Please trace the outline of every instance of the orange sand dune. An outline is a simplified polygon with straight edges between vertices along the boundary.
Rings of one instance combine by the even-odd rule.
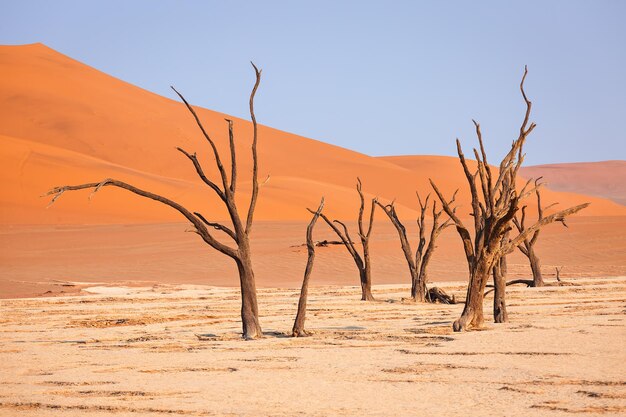
[[[88,207],[85,193],[79,197],[64,196],[49,214],[43,210],[47,203],[38,196],[58,184],[96,181],[112,177],[143,185],[172,198],[180,198],[180,188],[204,187],[186,159],[174,149],[179,145],[207,160],[204,168],[215,178],[208,145],[200,135],[191,117],[182,104],[156,95],[127,84],[70,59],[42,45],[37,45],[0,48],[0,97],[4,110],[0,116],[0,132],[3,136],[1,178],[8,187],[2,195],[2,222],[7,223],[84,223],[129,221],[180,220],[179,216],[154,204],[143,204],[138,198],[106,190]],[[412,203],[412,190],[386,186],[390,177],[399,178],[403,184],[415,182],[411,172],[361,154],[261,126],[259,151],[261,176],[271,174],[271,180],[263,187],[257,219],[301,219],[309,216],[304,207],[316,205],[322,195],[327,197],[329,211],[339,216],[352,216],[358,202],[354,186],[357,174],[362,177],[367,191],[388,191],[389,199],[399,195]],[[234,118],[238,144],[241,198],[245,198],[249,187],[251,123]],[[225,115],[199,108],[199,115],[228,159]],[[206,191],[184,201],[202,200],[209,216],[224,217],[210,191]],[[137,214],[127,213],[123,206],[131,207]]]
[[[547,182],[550,189],[557,191],[575,192],[609,199],[626,206],[626,161],[620,160],[612,161],[573,163],[553,164],[524,167],[520,170],[523,176],[530,177],[541,177]]]
[[[209,176],[217,178],[209,148],[182,104],[149,92],[114,78],[67,57],[41,44],[0,47],[0,100],[3,110],[0,114],[0,176],[3,186],[0,202],[0,222],[5,224],[96,223],[148,222],[181,220],[178,213],[120,190],[102,189],[90,203],[87,192],[65,194],[50,210],[44,210],[49,200],[40,198],[40,194],[57,185],[99,181],[111,177],[132,183],[177,200],[195,210],[203,211],[208,218],[221,219],[227,216],[206,186],[196,177],[192,165],[173,148],[180,146],[191,152],[197,151]],[[445,157],[376,158],[270,128],[261,126],[259,143],[260,176],[271,174],[271,180],[263,186],[257,212],[258,220],[301,220],[309,217],[305,207],[314,207],[323,194],[327,200],[327,213],[342,218],[354,218],[358,202],[354,186],[357,175],[362,178],[366,193],[386,201],[396,199],[402,217],[414,217],[416,204],[415,189],[424,194],[430,192],[428,177],[435,179],[444,192],[451,194],[464,181],[457,159]],[[240,168],[240,197],[244,203],[249,193],[251,123],[234,117]],[[546,193],[548,201],[559,201],[564,205],[593,201],[592,206],[583,215],[626,215],[626,208],[606,200],[572,194]],[[199,115],[228,162],[225,114],[198,108]],[[461,194],[460,205],[467,205],[467,196]]]

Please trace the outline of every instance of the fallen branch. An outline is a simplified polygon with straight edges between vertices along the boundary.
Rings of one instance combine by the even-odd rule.
[[[345,244],[341,241],[325,240],[320,240],[322,241],[317,241],[314,243],[315,247],[326,247],[334,245],[343,245]],[[307,243],[303,243],[303,244],[297,245],[293,245],[290,247],[307,247]],[[350,243],[354,244],[353,240]]]
[[[437,287],[432,287],[427,291],[426,296],[426,301],[433,303],[439,302],[443,304],[456,304],[456,299],[454,295],[452,296],[448,295],[445,291]]]

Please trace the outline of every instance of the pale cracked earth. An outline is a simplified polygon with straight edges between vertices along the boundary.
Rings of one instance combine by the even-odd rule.
[[[149,288],[93,288],[95,294],[70,297],[0,300],[0,416],[157,416],[161,415],[202,416],[324,416],[335,415],[390,416],[424,415],[503,416],[626,415],[626,277],[567,280],[573,285],[535,289],[515,287],[508,290],[510,323],[501,325],[488,323],[485,330],[458,334],[451,332],[451,322],[461,313],[462,305],[411,304],[402,301],[409,291],[405,285],[376,286],[375,295],[379,302],[363,303],[355,287],[312,287],[306,327],[316,333],[308,338],[289,338],[299,292],[293,289],[261,289],[259,295],[265,338],[246,342],[239,338],[238,290],[229,288],[161,285]],[[441,286],[459,298],[464,298],[464,285],[447,282]],[[485,312],[490,312],[491,297],[486,297]]]

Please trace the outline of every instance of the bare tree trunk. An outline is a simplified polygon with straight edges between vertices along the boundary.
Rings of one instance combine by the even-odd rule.
[[[360,271],[360,278],[362,293],[361,301],[374,301],[371,289],[371,266],[370,262],[369,247],[367,243],[363,247],[363,267]]]
[[[481,328],[484,324],[483,308],[484,292],[492,266],[488,264],[484,258],[481,258],[479,263],[471,272],[466,298],[465,306],[460,318],[453,323],[453,330],[458,332],[474,328]]]
[[[557,282],[561,283],[560,275],[561,269],[562,271],[563,266],[559,267],[555,267],[556,278]]]
[[[314,227],[319,217],[324,205],[324,198],[322,198],[319,208],[315,213],[307,228],[306,237],[306,241],[308,256],[298,305],[298,309],[292,332],[292,337],[299,337],[308,336],[309,334],[304,327],[306,316],[306,311],[309,281],[312,270],[315,257],[315,246],[312,235]]]
[[[508,321],[508,315],[506,305],[506,287],[507,265],[506,253],[502,253],[496,260],[493,267],[494,297],[493,310],[494,322],[499,323],[503,323]],[[501,245],[504,246],[509,241],[509,232],[507,231],[503,236],[501,240]]]
[[[504,255],[495,264],[493,268],[494,294],[493,314],[495,323],[503,323],[508,322],[508,316],[506,304],[506,282],[507,266],[506,255]]]
[[[425,270],[423,275],[420,275],[419,269],[410,268],[411,278],[412,279],[411,294],[412,299],[417,302],[426,302],[426,277]]]
[[[262,336],[262,330],[258,318],[258,312],[257,297],[254,274],[248,250],[240,258],[236,260],[240,279],[241,295],[242,304],[241,311],[243,334],[243,338],[247,340],[251,340],[256,338]]]
[[[531,246],[529,252],[529,259],[532,272],[533,276],[533,287],[540,287],[544,286],[544,283],[541,271],[541,267],[539,258],[535,255],[534,247]]]
[[[416,286],[416,290],[415,294],[412,294],[413,300],[421,302],[428,301],[427,294],[427,285],[428,276],[426,266],[428,262],[428,259],[423,259],[419,269]]]

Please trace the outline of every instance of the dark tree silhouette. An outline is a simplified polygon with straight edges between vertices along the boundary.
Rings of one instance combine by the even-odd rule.
[[[555,267],[555,274],[557,282],[562,282],[560,278],[560,273],[563,268],[563,266],[559,267]]]
[[[484,323],[483,308],[484,291],[490,274],[496,262],[512,251],[528,237],[545,225],[562,219],[587,207],[589,203],[578,205],[544,217],[518,234],[503,242],[504,235],[512,229],[511,223],[520,206],[520,201],[536,190],[537,186],[529,188],[532,181],[528,181],[519,192],[516,187],[517,173],[524,159],[523,146],[527,137],[537,125],[529,122],[532,104],[527,98],[524,89],[524,83],[527,73],[526,68],[519,87],[526,106],[526,112],[520,128],[518,138],[514,140],[510,150],[500,163],[499,170],[494,174],[488,162],[479,124],[474,121],[476,133],[481,151],[474,149],[478,170],[473,174],[469,168],[458,139],[457,140],[457,151],[471,194],[471,215],[474,221],[473,236],[440,191],[434,182],[430,180],[432,186],[443,206],[444,210],[452,220],[462,241],[469,269],[469,281],[465,304],[461,317],[454,322],[453,327],[455,331],[482,327]]]
[[[369,246],[369,241],[371,234],[373,225],[375,209],[377,198],[372,199],[369,219],[367,229],[365,228],[363,223],[365,203],[361,180],[357,177],[357,190],[360,200],[360,204],[358,218],[358,233],[362,246],[362,256],[356,248],[345,223],[338,220],[330,220],[324,213],[319,213],[322,218],[337,235],[352,257],[359,271],[362,294],[362,301],[373,301],[374,299],[371,290],[371,266]],[[336,226],[341,225],[342,231]]]
[[[253,218],[259,191],[257,146],[258,132],[254,109],[254,98],[261,79],[261,71],[252,63],[256,78],[249,100],[249,108],[253,126],[252,157],[253,161],[252,184],[252,192],[247,214],[243,219],[235,201],[237,178],[237,168],[232,120],[225,119],[228,125],[231,162],[230,181],[215,143],[211,138],[204,127],[194,109],[179,92],[172,88],[181,99],[193,117],[202,134],[210,145],[221,180],[221,187],[207,177],[196,153],[190,153],[181,148],[177,148],[193,165],[197,174],[204,183],[214,191],[226,207],[232,224],[232,228],[218,223],[209,221],[200,212],[193,212],[172,200],[115,179],[108,179],[98,182],[56,187],[49,191],[46,195],[54,195],[51,205],[65,192],[84,189],[93,189],[92,195],[107,186],[124,189],[142,197],[154,200],[170,207],[182,214],[193,226],[193,231],[200,236],[205,243],[235,261],[239,273],[242,305],[241,310],[243,338],[252,339],[262,336],[262,330],[259,323],[256,286],[252,264],[249,238],[253,223]],[[223,243],[214,238],[211,228],[222,232],[235,243],[235,247]]]
[[[409,268],[411,279],[411,298],[416,301],[423,302],[428,300],[428,295],[426,286],[427,280],[427,267],[434,251],[436,248],[436,240],[440,233],[451,224],[449,219],[442,223],[440,221],[440,217],[443,211],[437,209],[436,201],[433,201],[432,210],[433,222],[429,233],[428,244],[426,238],[426,232],[425,215],[429,205],[430,194],[427,196],[424,203],[417,192],[417,196],[420,208],[420,214],[417,220],[419,241],[417,248],[413,253],[407,234],[406,229],[398,217],[394,203],[393,202],[385,206],[378,201],[375,203],[383,210],[397,230],[402,250]]]
[[[313,212],[313,216],[307,228],[306,235],[306,243],[308,255],[307,262],[305,269],[298,306],[297,314],[293,325],[292,334],[293,337],[299,337],[308,336],[309,334],[304,327],[306,316],[306,311],[308,292],[308,286],[315,256],[315,244],[313,240],[313,229],[323,209],[324,203],[324,198],[322,198],[317,211]]]

